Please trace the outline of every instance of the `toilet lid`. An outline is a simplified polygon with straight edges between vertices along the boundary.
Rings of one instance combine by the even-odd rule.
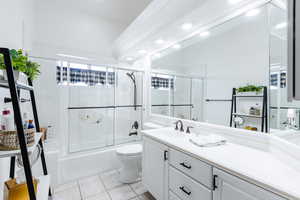
[[[116,150],[117,154],[128,155],[137,155],[142,153],[142,145],[140,144],[131,144],[133,145],[128,145],[121,147]]]

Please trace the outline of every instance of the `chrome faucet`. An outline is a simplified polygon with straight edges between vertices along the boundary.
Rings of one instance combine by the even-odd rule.
[[[180,120],[179,120],[174,123],[175,125],[175,130],[179,130],[178,125],[179,122],[180,124],[180,131],[183,132],[184,132],[183,122]]]
[[[191,133],[190,129],[195,128],[192,126],[187,126],[186,133],[189,134]]]

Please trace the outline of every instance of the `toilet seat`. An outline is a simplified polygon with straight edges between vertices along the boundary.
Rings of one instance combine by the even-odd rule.
[[[121,147],[116,150],[116,153],[120,155],[130,156],[134,156],[139,155],[142,153],[142,145],[140,144],[131,144],[133,145],[128,145]]]

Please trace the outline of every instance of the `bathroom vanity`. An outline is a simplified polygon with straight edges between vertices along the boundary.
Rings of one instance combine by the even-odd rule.
[[[205,200],[271,200],[300,199],[300,172],[294,168],[288,167],[288,163],[284,163],[270,152],[260,150],[236,142],[237,140],[233,142],[229,139],[225,145],[210,147],[199,147],[190,143],[189,139],[190,135],[177,131],[172,128],[164,128],[148,131],[144,131],[143,140],[144,149],[143,152],[143,182],[145,186],[154,197],[158,200],[184,200],[189,199],[194,200],[198,199]],[[270,140],[267,145],[271,145]]]

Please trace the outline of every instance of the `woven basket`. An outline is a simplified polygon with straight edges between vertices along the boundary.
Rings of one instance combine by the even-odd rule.
[[[7,150],[18,150],[20,149],[19,142],[18,138],[17,131],[0,131],[0,151]],[[27,146],[29,146],[29,147],[33,145],[35,141],[35,133],[34,129],[29,129],[25,130],[25,138]]]

